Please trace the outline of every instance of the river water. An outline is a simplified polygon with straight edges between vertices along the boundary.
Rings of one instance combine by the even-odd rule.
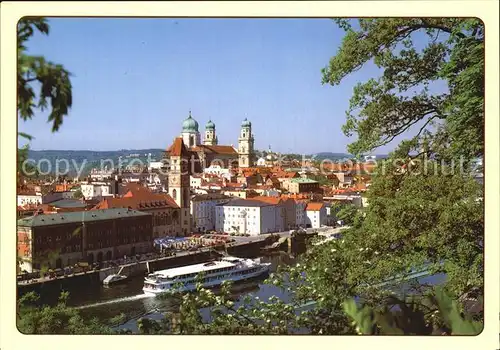
[[[108,320],[121,314],[125,315],[127,321],[117,327],[129,329],[133,331],[137,330],[136,320],[143,316],[157,320],[161,319],[164,312],[176,310],[179,304],[176,299],[160,300],[154,297],[147,296],[142,292],[143,282],[143,276],[138,276],[131,279],[124,284],[109,287],[97,286],[91,287],[70,293],[68,302],[69,306],[77,307],[84,318],[96,317],[102,320]],[[258,298],[263,301],[267,301],[273,295],[286,302],[290,300],[290,295],[278,287],[263,283],[266,275],[260,279],[234,284],[232,290],[232,298],[238,304],[237,300],[247,295]],[[275,272],[279,265],[293,265],[297,261],[295,256],[280,251],[270,255],[260,256],[262,262],[271,262],[271,272]],[[420,283],[434,285],[443,283],[447,277],[443,274],[427,276],[416,278]],[[391,289],[398,294],[409,288],[409,284],[405,283],[398,286],[392,286]],[[208,318],[209,310],[202,310],[202,315]]]
[[[178,305],[177,300],[158,300],[158,298],[147,296],[142,292],[143,282],[143,276],[138,276],[130,279],[126,284],[117,285],[109,287],[97,286],[94,288],[71,293],[67,305],[77,307],[80,311],[81,315],[86,318],[96,317],[102,320],[106,320],[123,313],[128,321],[119,327],[136,330],[136,319],[145,315],[150,318],[155,319],[160,319],[163,312],[175,309]],[[274,295],[285,301],[289,300],[289,296],[284,291],[277,287],[262,283],[267,276],[263,276],[261,279],[235,284],[232,289],[232,296],[235,300],[248,295],[259,298],[264,301]],[[278,252],[271,255],[261,256],[262,262],[271,262],[271,272],[275,272],[278,266],[283,265],[290,265],[295,263],[295,257],[284,252]]]

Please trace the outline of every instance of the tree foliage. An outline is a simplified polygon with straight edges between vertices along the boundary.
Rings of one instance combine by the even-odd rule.
[[[368,152],[388,143],[419,122],[420,130],[415,137],[417,151],[426,141],[430,150],[444,157],[452,157],[463,155],[470,158],[480,156],[484,153],[484,24],[478,19],[454,18],[370,18],[360,19],[356,28],[348,20],[337,20],[346,33],[338,52],[323,70],[323,83],[338,85],[349,75],[363,67],[368,62],[373,62],[382,72],[380,77],[371,79],[356,86],[347,113],[347,121],[343,128],[345,135],[357,134],[357,138],[348,148],[353,155]],[[428,36],[424,47],[419,49],[418,34]],[[434,86],[435,82],[444,82],[446,86],[444,93]]]
[[[332,212],[336,219],[343,221],[345,225],[351,226],[356,222],[354,221],[362,220],[362,213],[360,209],[353,204],[349,203],[334,203],[331,207]]]
[[[447,287],[457,297],[477,287],[483,288],[483,243],[484,231],[483,194],[482,187],[470,177],[459,173],[451,174],[452,168],[446,168],[434,162],[423,163],[403,173],[398,172],[398,167],[387,166],[385,174],[376,175],[367,195],[369,205],[364,212],[363,222],[349,232],[351,239],[363,243],[365,248],[378,252],[385,258],[372,260],[371,276],[390,276],[426,263],[435,273],[442,272],[448,275]],[[428,170],[424,172],[424,164],[427,164]]]
[[[17,327],[19,331],[25,334],[109,334],[113,332],[111,328],[98,320],[99,319],[84,320],[76,309],[67,306],[67,301],[69,294],[65,292],[61,293],[58,305],[54,307],[39,304],[39,296],[32,292],[30,292],[18,299],[17,323]],[[116,322],[118,318],[113,319]]]
[[[19,149],[18,148],[17,167],[17,184],[18,188],[24,185],[24,181],[27,177],[32,178],[39,178],[40,172],[36,165],[29,162],[27,162],[29,155],[29,145],[26,145]]]
[[[26,45],[28,41],[34,34],[36,30],[45,35],[49,35],[49,26],[46,19],[42,18],[29,18],[25,17],[19,21],[17,34],[18,50],[17,91],[18,99],[18,103],[17,107],[19,116],[24,121],[31,119],[34,115],[34,110],[38,109],[42,110],[49,109],[48,121],[52,123],[52,132],[58,131],[63,121],[63,117],[67,116],[73,101],[72,94],[72,87],[70,79],[70,73],[60,64],[56,64],[47,60],[42,56],[34,56],[26,53],[27,49]],[[24,133],[18,135],[30,139],[33,137]],[[35,86],[39,86],[38,94],[34,91]]]
[[[457,303],[441,289],[437,288],[435,293],[428,297],[428,304],[433,305],[424,309],[421,304],[412,302],[408,303],[396,299],[396,304],[401,308],[396,312],[390,312],[387,307],[383,310],[375,310],[367,306],[360,308],[357,306],[354,300],[349,300],[344,303],[344,311],[352,319],[358,333],[368,335],[376,334],[397,335],[473,335],[479,334],[483,328],[483,324],[468,317],[463,317],[460,309]],[[442,323],[436,323],[437,315],[442,315]]]

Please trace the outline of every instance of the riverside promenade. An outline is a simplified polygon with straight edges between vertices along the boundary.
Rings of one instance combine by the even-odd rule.
[[[23,294],[30,291],[41,291],[41,289],[67,290],[68,289],[85,287],[89,285],[100,285],[105,278],[111,274],[117,273],[122,268],[122,273],[130,277],[144,275],[150,271],[188,265],[206,261],[218,255],[213,247],[203,247],[193,251],[181,251],[169,256],[162,256],[158,255],[154,257],[134,261],[109,267],[66,275],[53,277],[46,276],[37,278],[33,278],[27,281],[18,281],[18,294]],[[223,251],[228,254],[244,257],[254,256],[260,253],[260,249],[281,239],[291,237],[291,231],[285,231],[281,232],[245,237],[233,236],[234,241],[225,245],[225,248],[219,248],[218,252]],[[306,229],[307,236],[322,235],[327,235],[340,232],[343,228],[322,227],[317,229]]]

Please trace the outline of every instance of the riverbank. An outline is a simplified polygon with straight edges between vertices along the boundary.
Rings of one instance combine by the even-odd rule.
[[[120,314],[124,314],[126,322],[117,327],[135,330],[137,329],[136,320],[140,317],[146,317],[159,320],[165,312],[178,310],[179,302],[178,298],[158,298],[146,296],[142,290],[144,280],[140,277],[134,277],[128,283],[107,287],[99,285],[70,293],[68,302],[69,306],[77,308],[81,316],[89,320],[96,317],[102,321],[106,321]],[[276,296],[285,301],[289,301],[288,293],[279,287],[263,283],[267,275],[258,278],[234,284],[231,289],[231,298],[235,303],[246,296],[267,300],[272,296]],[[260,258],[262,262],[271,263],[270,273],[276,272],[279,266],[294,265],[297,257],[283,252],[270,255],[259,254],[248,258]]]
[[[152,271],[171,268],[193,264],[206,261],[219,255],[211,246],[194,251],[189,251],[179,252],[172,256],[157,257],[152,259],[145,260],[97,270],[93,270],[64,276],[60,276],[53,278],[40,278],[30,281],[22,281],[18,282],[18,297],[30,292],[35,292],[41,295],[55,297],[59,295],[61,291],[72,291],[93,286],[99,286],[105,278],[111,274],[115,274],[122,268],[122,273],[130,277],[143,276]],[[289,238],[288,251],[300,252],[305,250],[305,241],[309,238],[326,232],[333,233],[338,232],[340,229],[326,228],[320,229],[307,229],[305,237],[298,237],[291,239],[290,231],[281,232],[249,237],[238,237],[236,241],[227,245],[218,251],[241,257],[249,257],[259,255],[260,249],[284,238]]]
[[[58,294],[63,290],[71,292],[73,290],[88,287],[94,285],[101,285],[103,280],[111,274],[115,274],[122,268],[122,273],[129,277],[144,276],[149,271],[153,271],[193,264],[206,261],[219,255],[213,248],[202,248],[197,251],[189,251],[177,253],[173,256],[160,257],[146,260],[98,270],[93,270],[75,274],[68,276],[61,276],[54,278],[40,278],[30,283],[22,282],[18,282],[18,297],[30,292],[35,292],[41,295]],[[261,239],[260,240],[252,241],[239,242],[226,246],[227,254],[245,257],[257,254],[260,248],[268,244],[269,240]]]

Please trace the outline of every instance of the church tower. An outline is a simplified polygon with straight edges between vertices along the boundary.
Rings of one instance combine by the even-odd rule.
[[[181,137],[177,137],[174,141],[173,145],[169,148],[170,158],[170,170],[168,176],[168,193],[180,208],[180,225],[183,236],[191,232],[190,225],[190,168],[189,163],[190,157],[190,153],[187,149]]]
[[[217,145],[218,143],[216,132],[215,125],[210,119],[209,122],[206,124],[205,131],[204,145]]]
[[[244,168],[253,167],[254,149],[254,139],[251,128],[251,123],[246,117],[241,126],[240,136],[238,140],[239,167]]]
[[[198,146],[201,144],[200,135],[198,128],[199,126],[196,120],[192,118],[191,112],[190,110],[188,118],[183,121],[182,127],[182,131],[181,136],[185,146],[189,148]]]

